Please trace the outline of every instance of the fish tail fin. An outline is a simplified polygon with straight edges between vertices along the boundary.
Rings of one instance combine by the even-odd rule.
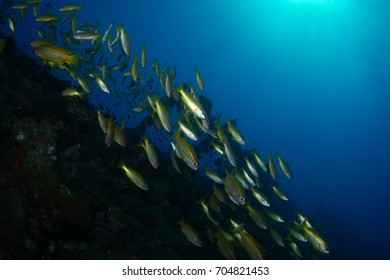
[[[84,91],[82,93],[81,91],[78,95],[78,97],[82,100],[83,100],[87,93]]]
[[[198,200],[198,202],[200,205],[204,205],[205,203],[205,201],[203,197],[202,198]]]
[[[181,137],[181,131],[182,130],[178,129],[173,133],[172,134],[169,138],[170,142],[171,141],[175,140]]]
[[[77,54],[73,54],[75,55],[72,55],[70,63],[75,67],[77,67],[79,59],[79,58]]]
[[[182,217],[178,222],[177,220],[176,224],[180,225],[184,224],[184,218]]]
[[[295,225],[297,225],[296,228],[296,230],[305,230],[303,229],[307,228],[307,223],[306,225],[307,221],[307,217],[301,222],[299,222]]]
[[[244,223],[237,224],[231,217],[228,219],[231,224],[233,227],[231,231],[235,233],[239,233],[240,232],[245,231],[244,228]]]
[[[221,126],[221,121],[222,115],[223,114],[219,113],[215,116],[215,119],[214,124],[217,128]]]
[[[119,168],[123,169],[125,166],[124,160],[122,159],[121,159],[117,166]]]
[[[145,149],[145,145],[144,141],[145,141],[147,137],[145,136],[141,136],[139,141],[137,145],[137,146],[142,148]]]

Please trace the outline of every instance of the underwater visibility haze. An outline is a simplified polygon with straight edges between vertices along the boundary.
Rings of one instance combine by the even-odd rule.
[[[214,0],[182,1],[178,0],[84,1],[26,1],[0,1],[0,102],[1,112],[0,135],[3,158],[0,169],[0,258],[9,259],[264,259],[390,259],[389,189],[390,141],[390,55],[390,2],[383,0]]]

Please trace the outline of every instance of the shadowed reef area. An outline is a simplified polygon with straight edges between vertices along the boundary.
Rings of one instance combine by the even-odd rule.
[[[278,245],[268,230],[257,227],[250,218],[244,207],[235,205],[229,201],[219,205],[211,215],[219,221],[219,226],[213,225],[199,202],[203,198],[211,205],[209,198],[213,196],[212,180],[203,175],[182,165],[184,174],[178,174],[172,166],[171,154],[157,149],[159,157],[159,169],[154,169],[148,160],[144,150],[139,145],[140,138],[152,124],[152,118],[148,115],[134,128],[124,130],[127,144],[125,148],[115,143],[107,147],[104,140],[104,134],[99,125],[96,110],[87,101],[61,95],[64,89],[72,85],[68,82],[59,80],[50,74],[51,68],[38,63],[27,55],[17,46],[12,38],[7,36],[0,60],[0,259],[224,259],[223,246],[234,249],[234,258],[247,259],[249,254],[230,233],[231,242],[217,245],[214,234],[221,228],[231,230],[230,218],[245,223],[245,231],[240,236],[246,236],[246,230],[263,246],[265,259],[288,259],[297,257],[288,250],[288,245]],[[148,191],[139,190],[117,165],[122,161],[136,168],[147,181],[150,187]],[[287,203],[273,195],[270,186],[267,191],[272,205],[278,208],[285,220],[294,221],[296,208],[291,200]],[[178,223],[182,218],[196,228],[202,241],[202,248],[195,246],[187,240]],[[205,158],[210,150],[209,138],[196,146],[198,155]],[[306,241],[304,258],[316,258],[320,255]],[[286,232],[286,226],[269,219],[267,224]],[[249,151],[239,147],[237,142],[231,144],[242,155],[249,155]],[[202,102],[211,111],[212,102],[202,95]],[[292,242],[292,236],[283,236],[287,242]],[[264,182],[265,186],[271,185],[267,176]]]

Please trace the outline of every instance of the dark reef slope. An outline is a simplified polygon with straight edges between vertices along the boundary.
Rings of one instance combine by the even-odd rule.
[[[198,202],[203,197],[208,198],[212,192],[210,179],[189,173],[185,176],[179,176],[171,166],[170,155],[159,152],[160,166],[157,171],[150,165],[138,143],[151,121],[149,116],[135,128],[125,130],[128,144],[125,149],[116,144],[106,148],[103,133],[99,126],[95,109],[76,97],[63,97],[62,90],[71,85],[67,82],[59,80],[49,74],[50,68],[40,65],[18,48],[12,38],[6,38],[6,45],[0,56],[0,249],[0,259],[224,259],[216,245],[207,241],[206,218]],[[282,247],[276,245],[267,232],[259,230],[253,223],[247,223],[246,228],[266,247],[266,258],[281,259],[292,258]],[[150,190],[146,192],[133,185],[117,166],[121,159],[140,170],[150,186]],[[204,242],[203,248],[196,247],[186,240],[177,223],[182,217],[197,228]],[[229,205],[221,205],[231,211],[221,211],[225,229],[230,227],[228,219],[232,215],[240,221],[246,221],[241,211],[232,212]],[[286,205],[278,201],[274,204],[283,207],[286,217],[291,220],[294,214],[293,203]],[[249,258],[241,247],[236,249],[236,258],[244,259]],[[199,153],[208,149],[208,143],[198,144]]]
[[[164,172],[164,164],[170,160],[162,157],[161,173],[166,177],[159,177],[148,163],[142,150],[137,146],[138,138],[131,135],[142,135],[143,126],[126,132],[129,146],[126,150],[116,145],[107,148],[104,143],[104,136],[97,122],[96,112],[88,104],[77,99],[63,97],[61,93],[69,84],[50,75],[49,68],[40,65],[21,51],[11,38],[7,38],[5,47],[0,58],[0,259],[85,259],[127,259],[132,258],[153,259],[202,258],[220,258],[218,251],[213,248],[196,248],[186,240],[176,222],[185,214],[188,219],[201,224],[205,222],[201,213],[191,214],[190,209],[197,209],[188,193],[189,183],[180,177],[170,180],[170,171]],[[140,167],[152,187],[152,191],[144,192],[134,186],[117,166],[121,159]],[[178,202],[174,206],[171,201]]]

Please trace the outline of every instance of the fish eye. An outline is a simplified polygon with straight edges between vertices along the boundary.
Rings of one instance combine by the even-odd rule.
[[[193,166],[198,166],[198,163],[196,162],[192,163],[195,165]]]

